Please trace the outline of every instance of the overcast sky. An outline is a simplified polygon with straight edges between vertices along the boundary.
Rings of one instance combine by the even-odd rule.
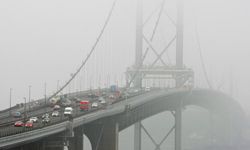
[[[32,99],[41,98],[44,94],[44,84],[46,81],[48,94],[56,90],[58,81],[61,86],[77,68],[90,50],[98,35],[103,25],[109,10],[111,8],[112,0],[77,0],[73,1],[61,0],[45,0],[41,1],[25,0],[13,0],[11,1],[0,1],[0,60],[1,76],[0,80],[1,102],[0,110],[9,106],[9,89],[13,87],[13,104],[22,102],[24,97],[28,97],[28,86],[32,85]],[[247,0],[185,0],[184,51],[184,61],[185,65],[194,69],[197,86],[206,87],[204,76],[201,69],[201,65],[195,32],[195,26],[197,26],[201,47],[209,78],[214,88],[220,87],[225,92],[229,93],[230,79],[233,78],[233,95],[240,103],[245,110],[249,113],[250,104],[249,100],[250,94],[250,66],[250,50],[249,40],[250,30],[250,11],[248,7],[250,4]],[[80,75],[65,92],[87,88],[96,85],[104,86],[108,83],[121,82],[125,77],[121,74],[125,72],[126,68],[134,63],[135,35],[135,24],[136,0],[118,0],[114,13],[102,38],[93,55]],[[174,0],[166,0],[165,15],[162,16],[155,40],[154,45],[157,49],[161,50],[167,43],[175,32],[175,28],[166,17],[166,12],[175,20],[175,9]],[[161,0],[145,0],[144,9],[144,20],[152,12],[154,8],[160,5]],[[144,32],[147,37],[151,34],[157,13],[155,13],[153,17],[145,27]],[[170,57],[174,58],[174,48],[169,50]],[[149,63],[153,60],[148,59],[145,63]],[[150,53],[153,58],[154,53]]]

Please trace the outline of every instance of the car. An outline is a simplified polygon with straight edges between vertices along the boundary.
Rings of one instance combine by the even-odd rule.
[[[51,116],[54,117],[59,117],[59,112],[58,111],[54,111],[54,113],[53,111]]]
[[[150,87],[145,87],[145,91],[148,92],[151,90]]]
[[[127,89],[127,92],[130,94],[134,94],[140,92],[142,90],[139,88],[131,88]]]
[[[32,128],[33,126],[33,122],[31,121],[27,121],[25,125],[26,128]]]
[[[60,102],[61,98],[60,96],[55,96],[53,97],[49,100],[50,107],[51,106],[52,107],[58,103]]]
[[[110,96],[109,94],[109,99],[115,99],[115,97],[112,93]]]
[[[14,126],[17,127],[23,127],[24,125],[25,124],[21,121],[16,121],[18,122],[15,122]]]
[[[72,103],[70,100],[67,99],[65,100],[60,104],[64,107],[69,107],[73,104]]]
[[[64,111],[64,115],[68,116],[66,115],[72,115],[73,113],[73,108],[71,107],[66,107]]]
[[[50,122],[50,118],[49,117],[45,117],[42,121],[43,124],[46,124]]]
[[[69,99],[76,102],[80,102],[81,100],[81,99],[77,97],[72,97],[74,98]]]
[[[59,110],[60,108],[60,106],[58,105],[54,105],[53,110]]]
[[[49,118],[49,114],[47,113],[43,115],[42,114],[42,119],[47,118]]]
[[[106,100],[102,97],[99,97],[98,100],[100,102],[104,100]]]
[[[38,121],[38,117],[32,117],[28,120],[31,121],[34,123],[37,123]]]
[[[102,96],[106,96],[107,95],[105,91],[103,91],[102,94]]]
[[[21,118],[22,114],[21,116],[21,112],[18,111],[13,114],[14,118]]]
[[[101,102],[100,100],[100,104],[105,105],[106,104],[106,100],[102,100]]]
[[[126,90],[123,94],[124,99],[125,98],[128,98],[130,95]]]
[[[91,108],[98,108],[98,103],[97,102],[93,102],[91,105]]]
[[[133,89],[132,93],[133,91],[133,93],[137,93],[141,90],[139,89]]]
[[[88,96],[90,98],[97,98],[99,96],[97,94],[93,93],[89,93]]]

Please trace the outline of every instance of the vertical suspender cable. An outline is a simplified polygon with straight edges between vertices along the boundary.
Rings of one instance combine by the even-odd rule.
[[[72,74],[72,76],[60,89],[51,96],[48,99],[48,100],[55,96],[59,93],[66,87],[68,86],[66,85],[70,85],[69,84],[78,74],[85,65],[94,51],[102,36],[112,15],[115,5],[117,1],[118,0],[114,0],[114,1],[110,10],[108,16],[100,33],[90,52],[80,66],[74,74]]]
[[[202,70],[205,77],[205,79],[207,83],[209,88],[212,89],[213,89],[213,88],[209,80],[206,68],[204,61],[203,55],[202,54],[202,50],[199,38],[198,30],[197,27],[198,29],[197,25],[196,16],[194,18],[195,22],[194,20],[195,26],[195,37],[198,45],[198,49],[201,62]]]

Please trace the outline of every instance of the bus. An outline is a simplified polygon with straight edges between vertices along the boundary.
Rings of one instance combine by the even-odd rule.
[[[83,100],[81,101],[80,102],[80,110],[88,111],[90,107],[90,102],[87,100]]]

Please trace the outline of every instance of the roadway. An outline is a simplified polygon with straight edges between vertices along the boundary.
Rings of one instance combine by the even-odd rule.
[[[121,130],[134,123],[135,121],[140,120],[158,113],[167,109],[174,109],[176,102],[183,98],[183,105],[189,105],[208,106],[212,108],[218,108],[227,117],[229,113],[234,115],[234,120],[240,120],[242,116],[241,108],[227,96],[219,92],[199,89],[193,90],[187,89],[183,89],[153,90],[149,92],[144,92],[134,95],[125,99],[119,99],[116,103],[112,103],[105,108],[101,108],[89,111],[90,112],[83,112],[78,109],[75,109],[73,123],[73,127],[75,128],[94,121],[100,119],[112,116],[122,115],[118,121],[120,125],[120,130]],[[0,128],[1,133],[0,142],[0,147],[15,146],[19,143],[31,141],[65,131],[68,129],[69,122],[68,118],[61,115],[63,117],[53,118],[51,123],[45,126],[39,123],[32,129],[21,128],[10,126]],[[225,109],[220,108],[230,108],[230,111]],[[236,125],[237,129],[242,129],[237,126]],[[227,102],[232,101],[232,104]],[[232,105],[234,108],[233,110]]]
[[[62,106],[60,110],[59,109],[60,114],[59,117],[51,117],[51,113],[53,112],[53,108],[52,108],[48,105],[45,106],[44,99],[40,99],[38,104],[39,104],[40,107],[38,107],[35,109],[32,108],[33,111],[27,112],[27,116],[25,119],[24,117],[20,118],[9,117],[1,119],[0,130],[0,137],[9,136],[7,135],[12,135],[37,129],[47,127],[45,126],[53,125],[58,123],[63,122],[68,120],[68,118],[63,115],[64,108]],[[76,117],[83,116],[87,114],[94,113],[103,109],[107,106],[103,106],[99,104],[98,108],[91,109],[90,111],[84,111],[80,110],[78,102],[74,101],[72,101],[72,106],[74,110],[73,116],[74,118]],[[34,123],[34,127],[33,128],[19,127],[14,127],[14,123],[17,121],[22,121],[25,123],[29,118],[35,116],[39,118],[39,122],[38,123]],[[88,97],[89,91],[83,91],[85,92],[73,93],[69,95],[69,99],[75,98],[75,97],[82,100],[89,100],[91,104],[93,101],[98,101],[98,97],[96,98],[92,98]],[[123,100],[124,99],[120,99],[114,100],[107,97],[112,93],[106,93],[105,99],[109,106],[106,107],[111,107],[110,105],[111,105],[116,102]],[[50,123],[44,125],[41,118],[43,114],[45,114],[46,113],[50,114]],[[131,95],[127,98],[129,98],[142,93],[138,92],[140,93],[134,93],[134,95]],[[15,110],[11,110],[13,111],[17,111],[21,109],[22,111],[23,107]],[[107,89],[105,89],[100,92],[107,92]],[[43,101],[43,105],[40,105],[42,103]]]

